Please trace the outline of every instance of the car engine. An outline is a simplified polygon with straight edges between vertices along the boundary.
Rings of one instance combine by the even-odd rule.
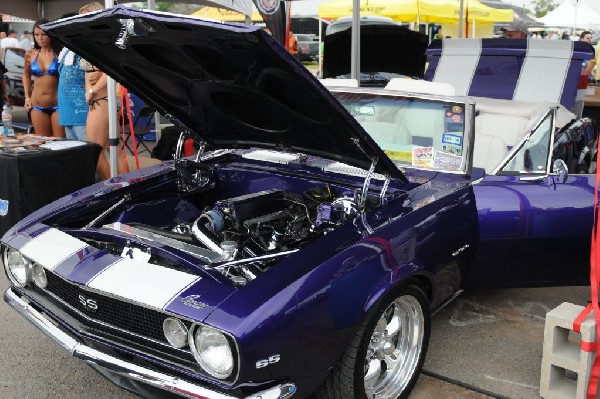
[[[329,186],[312,189],[301,195],[289,191],[277,190],[269,190],[217,201],[213,206],[206,210],[190,225],[177,226],[176,231],[181,233],[189,231],[200,245],[220,255],[215,267],[240,285],[253,279],[279,257],[293,252],[304,244],[323,234],[356,214],[354,199],[349,196],[334,199]]]
[[[94,246],[125,257],[158,264],[174,264],[161,253],[167,247],[184,252],[193,257],[205,268],[217,270],[238,285],[243,285],[255,278],[281,259],[297,251],[306,244],[325,234],[358,215],[358,191],[346,191],[337,196],[328,184],[308,189],[301,194],[286,190],[268,190],[214,201],[189,222],[182,223],[169,227],[160,227],[138,222],[123,216],[128,214],[128,210],[108,216],[128,201],[126,197],[87,224],[81,232],[88,231],[96,226],[126,233],[129,238],[122,244],[109,240],[93,238],[86,234],[78,234],[79,238]],[[131,209],[135,209],[135,204],[129,203]],[[156,247],[147,243],[156,242]]]

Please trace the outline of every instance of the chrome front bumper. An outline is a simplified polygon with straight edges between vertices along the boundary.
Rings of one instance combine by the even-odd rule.
[[[9,305],[74,356],[86,362],[100,366],[127,378],[145,383],[151,386],[178,394],[190,399],[240,399],[233,396],[214,391],[187,381],[128,362],[94,349],[79,342],[70,334],[62,330],[54,324],[41,313],[24,301],[14,292],[12,288],[8,288],[4,294],[4,300]],[[285,383],[246,397],[243,399],[283,399],[291,397],[296,391],[295,384]]]

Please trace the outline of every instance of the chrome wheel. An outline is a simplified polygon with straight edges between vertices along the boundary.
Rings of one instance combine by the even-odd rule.
[[[413,295],[403,295],[392,301],[379,317],[369,341],[364,362],[364,385],[365,393],[368,398],[394,398],[403,393],[413,378],[420,361],[425,331],[425,318],[421,304]]]
[[[407,399],[417,379],[427,351],[431,326],[428,297],[419,285],[402,285],[390,289],[369,309],[352,339],[348,344],[338,363],[316,393],[317,399]]]

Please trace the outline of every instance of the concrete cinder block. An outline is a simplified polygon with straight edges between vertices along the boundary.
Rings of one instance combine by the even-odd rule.
[[[546,399],[586,399],[588,382],[595,355],[595,352],[588,352],[581,349],[580,345],[581,341],[590,342],[596,342],[596,327],[593,310],[581,324],[581,330],[580,334],[572,331],[574,321],[584,309],[584,307],[565,302],[546,314],[544,336],[543,353],[540,384],[540,396]]]

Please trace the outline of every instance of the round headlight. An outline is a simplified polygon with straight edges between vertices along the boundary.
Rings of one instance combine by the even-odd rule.
[[[176,348],[182,348],[187,345],[187,341],[188,329],[182,321],[178,319],[169,317],[163,321],[163,331],[166,338],[169,343]]]
[[[43,288],[41,289],[46,288],[48,282],[44,268],[40,264],[36,263],[34,263],[32,269],[32,277],[33,281],[38,287]]]
[[[19,251],[9,248],[4,255],[4,263],[7,274],[12,283],[19,287],[24,287],[31,282],[31,267],[29,262],[21,255]]]
[[[221,332],[209,326],[198,326],[194,334],[190,334],[190,346],[195,357],[198,362],[203,369],[212,376],[220,379],[224,379],[230,376],[234,369],[234,357],[232,349],[226,336]]]

